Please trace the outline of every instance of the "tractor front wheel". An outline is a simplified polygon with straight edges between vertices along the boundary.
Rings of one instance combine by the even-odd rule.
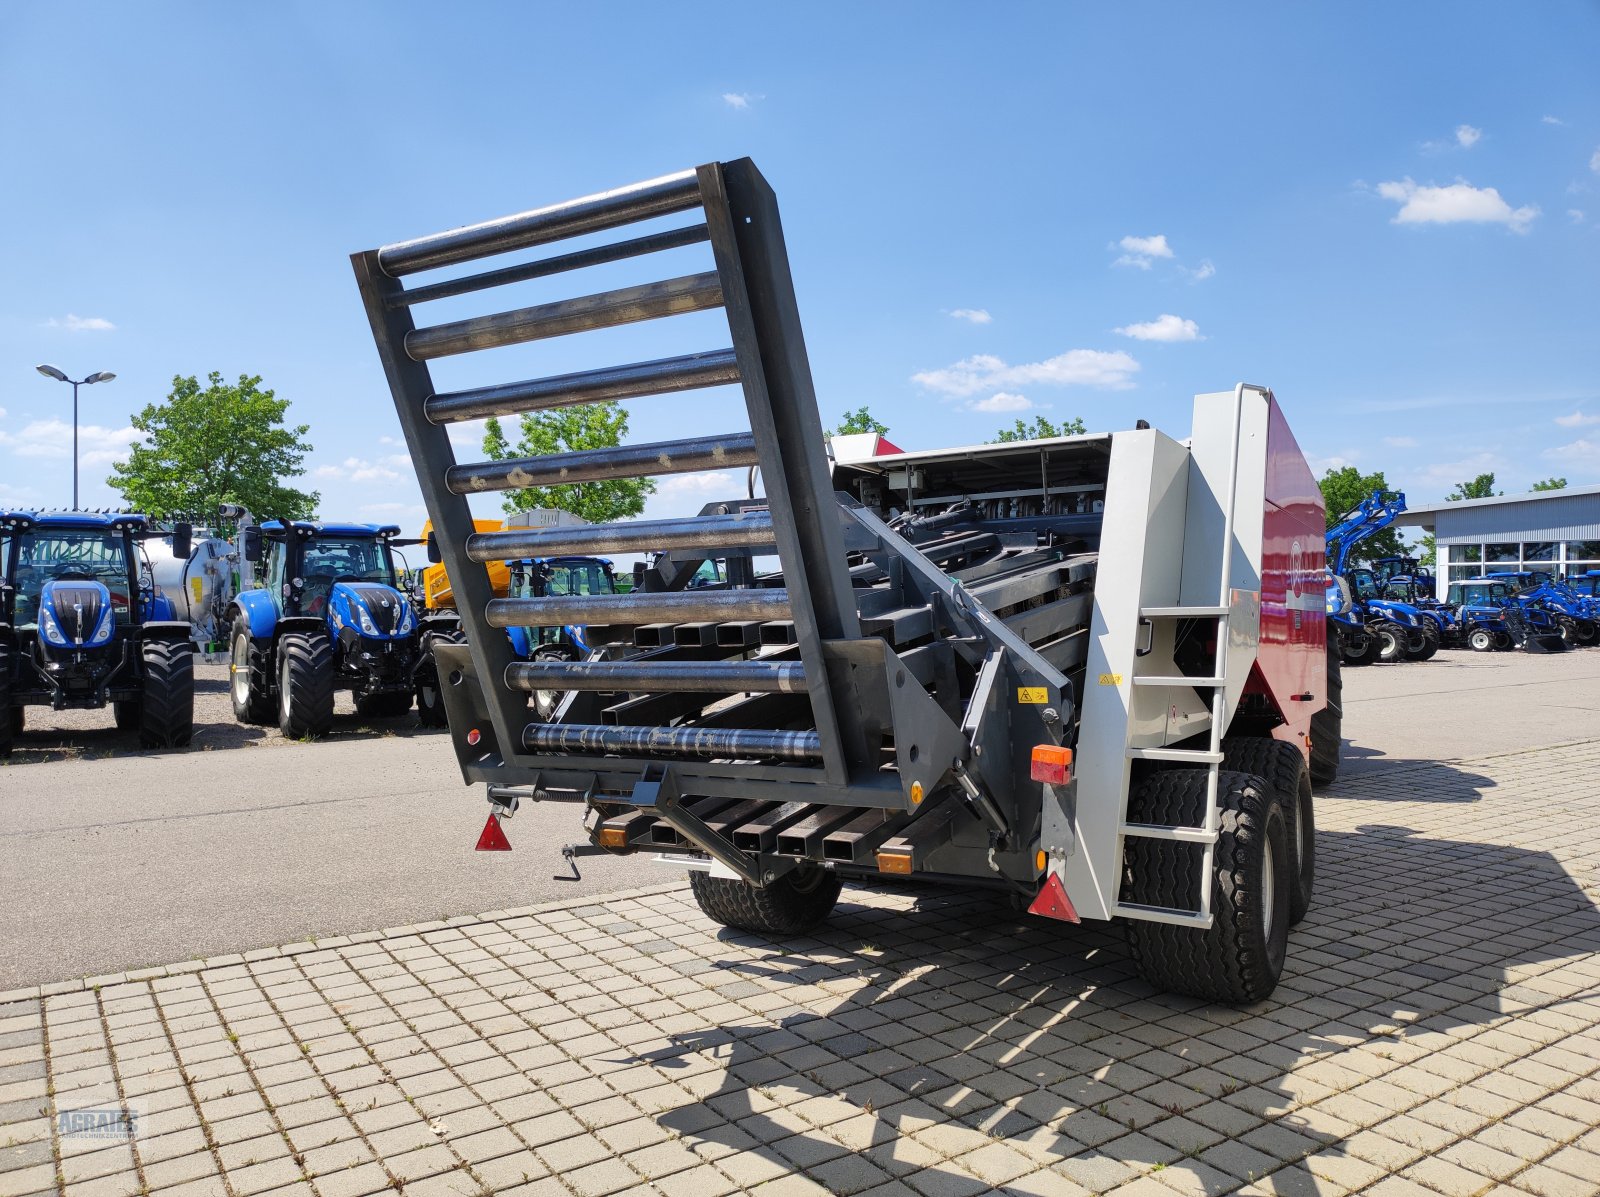
[[[285,737],[295,739],[317,738],[327,734],[332,728],[334,697],[333,659],[330,641],[325,633],[286,633],[279,642],[279,729]]]
[[[1475,628],[1468,634],[1467,642],[1470,649],[1477,652],[1487,652],[1495,649],[1495,637],[1489,630],[1481,628]]]
[[[536,717],[542,722],[549,722],[553,719],[566,691],[555,689],[537,689],[532,694],[533,706]],[[547,645],[536,650],[533,655],[533,661],[558,662],[566,662],[573,660],[573,654],[568,650],[559,646]]]
[[[1403,626],[1389,621],[1383,621],[1369,626],[1368,633],[1377,639],[1379,646],[1378,661],[1385,663],[1394,663],[1406,660],[1410,651],[1410,644],[1408,632]]]
[[[230,667],[229,688],[233,712],[237,721],[250,724],[264,725],[272,723],[275,710],[271,695],[266,686],[257,682],[260,652],[254,648],[248,621],[242,615],[235,620],[230,633]]]
[[[1124,901],[1172,909],[1195,910],[1202,883],[1211,886],[1212,924],[1208,929],[1130,919],[1125,927],[1131,951],[1142,978],[1158,989],[1218,1002],[1248,1004],[1269,998],[1280,978],[1286,957],[1290,902],[1294,879],[1289,820],[1275,787],[1254,775],[1227,771],[1220,773],[1218,799],[1219,830],[1212,876],[1200,878],[1201,847],[1174,841],[1129,838],[1124,853]],[[1199,828],[1204,818],[1207,776],[1202,768],[1153,772],[1130,798],[1130,821]]]
[[[416,707],[420,724],[425,727],[446,727],[448,720],[442,697],[442,688],[437,663],[434,657],[434,648],[440,644],[459,644],[465,642],[464,633],[452,630],[426,633],[422,639],[421,648],[422,659],[417,671]]]
[[[1413,643],[1412,651],[1407,655],[1409,660],[1421,662],[1431,659],[1437,652],[1440,646],[1440,634],[1436,626],[1431,619],[1425,619],[1421,626],[1423,644],[1419,648]]]
[[[143,644],[144,679],[142,696],[139,701],[140,719],[139,725],[141,745],[146,748],[186,748],[192,740],[194,695],[193,655],[187,642],[150,641]]]

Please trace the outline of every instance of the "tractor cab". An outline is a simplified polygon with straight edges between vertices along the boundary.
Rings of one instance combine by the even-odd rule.
[[[1504,581],[1480,578],[1454,581],[1449,584],[1446,602],[1453,606],[1502,607],[1511,602],[1511,590]]]
[[[1550,584],[1554,581],[1554,574],[1548,571],[1538,570],[1529,571],[1508,571],[1488,573],[1485,577],[1505,584],[1513,595],[1517,593]]]
[[[511,563],[508,594],[513,598],[541,598],[554,596],[607,595],[618,593],[612,563],[604,558],[580,556],[517,560]],[[553,647],[565,650],[562,655],[569,660],[589,652],[583,627],[575,624],[555,627],[510,628],[514,647],[521,656],[529,659],[542,647]]]
[[[370,595],[373,588],[397,592],[400,583],[391,543],[401,530],[396,526],[319,523],[304,521],[285,522],[273,520],[261,525],[265,588],[280,616],[326,616],[335,600],[334,588],[339,585],[349,586],[359,595]],[[388,595],[374,595],[380,601]]]
[[[170,531],[156,528],[144,515],[102,512],[0,512],[0,708],[7,733],[0,737],[0,755],[7,751],[27,705],[48,705],[55,709],[98,709],[113,703],[119,728],[139,731],[145,747],[175,747],[188,743],[192,730],[192,665],[188,623],[177,619],[174,603],[156,587],[144,544],[150,538],[171,535],[174,555],[189,556],[191,532],[186,524]],[[163,702],[145,702],[150,684],[161,688]]]
[[[1433,598],[1437,592],[1436,579],[1431,571],[1419,563],[1417,558],[1405,556],[1390,556],[1376,559],[1371,565],[1379,586],[1387,590],[1391,582],[1415,584],[1415,594],[1422,598]]]

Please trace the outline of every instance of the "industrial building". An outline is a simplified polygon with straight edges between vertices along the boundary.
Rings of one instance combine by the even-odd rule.
[[[1411,508],[1395,524],[1434,533],[1436,540],[1438,572],[1448,580],[1475,577],[1491,571],[1548,570],[1562,577],[1600,570],[1600,485],[1452,502]]]

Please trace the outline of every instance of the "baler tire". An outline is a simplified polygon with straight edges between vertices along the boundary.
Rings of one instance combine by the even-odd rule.
[[[1486,652],[1493,651],[1496,646],[1495,635],[1486,629],[1476,628],[1468,634],[1467,641],[1468,647],[1474,652]]]
[[[1313,715],[1310,722],[1311,743],[1309,772],[1313,786],[1320,788],[1330,786],[1336,781],[1340,766],[1342,746],[1342,666],[1337,652],[1330,651],[1327,655],[1326,678],[1326,705]]]
[[[253,646],[249,623],[241,616],[235,620],[230,633],[230,666],[229,687],[231,704],[236,721],[257,725],[270,725],[275,720],[275,705],[270,689],[256,685],[255,676],[261,653]],[[242,690],[239,679],[241,675],[240,655],[243,659],[242,673],[243,679]]]
[[[11,687],[11,650],[9,645],[0,642],[0,759],[8,758],[12,753],[15,737],[21,730],[21,707],[13,708],[10,701]]]
[[[387,692],[363,696],[356,700],[357,714],[365,718],[394,718],[405,714],[411,710],[413,698],[410,692]]]
[[[842,882],[836,871],[801,865],[765,887],[757,887],[739,879],[716,876],[699,869],[690,872],[691,892],[703,912],[715,922],[728,927],[766,935],[791,936],[812,930],[826,919],[834,907],[841,892]]]
[[[1409,654],[1409,636],[1406,629],[1401,625],[1390,621],[1381,621],[1369,627],[1369,634],[1377,638],[1380,648],[1377,660],[1382,663],[1391,664],[1405,661]]]
[[[421,651],[423,662],[418,671],[418,680],[416,696],[416,708],[420,725],[424,727],[437,728],[448,726],[448,719],[442,696],[442,688],[433,654],[434,646],[439,643],[460,644],[465,643],[464,633],[453,631],[429,632],[424,636]]]
[[[334,683],[331,645],[326,633],[286,633],[279,641],[279,729],[286,738],[297,739],[319,738],[331,731],[334,705]]]
[[[1224,760],[1222,768],[1260,777],[1276,789],[1289,823],[1289,836],[1294,864],[1289,903],[1289,920],[1291,927],[1302,921],[1312,902],[1315,870],[1315,823],[1313,807],[1312,781],[1305,757],[1294,744],[1268,737],[1248,737],[1228,738],[1223,742]]]
[[[1219,834],[1211,883],[1213,922],[1208,930],[1134,919],[1127,920],[1126,932],[1131,954],[1143,979],[1157,989],[1223,1003],[1248,1004],[1269,998],[1280,978],[1286,957],[1291,874],[1287,818],[1274,788],[1259,777],[1224,770],[1219,777]],[[1124,854],[1124,901],[1192,911],[1198,898],[1196,867],[1201,855],[1196,845],[1129,837]],[[1205,805],[1206,771],[1180,768],[1152,773],[1131,798],[1129,821],[1200,827]]]
[[[189,747],[193,736],[194,683],[193,655],[187,642],[147,641],[142,646],[144,671],[142,696],[138,701],[140,712],[139,726],[141,747],[149,749]]]

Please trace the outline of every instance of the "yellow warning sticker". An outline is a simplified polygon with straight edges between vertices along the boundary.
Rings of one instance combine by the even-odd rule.
[[[1017,700],[1019,704],[1044,705],[1049,701],[1047,688],[1041,687],[1018,687]]]
[[[1102,686],[1120,686],[1123,681],[1123,675],[1116,673],[1100,673],[1098,680],[1098,684]]]

